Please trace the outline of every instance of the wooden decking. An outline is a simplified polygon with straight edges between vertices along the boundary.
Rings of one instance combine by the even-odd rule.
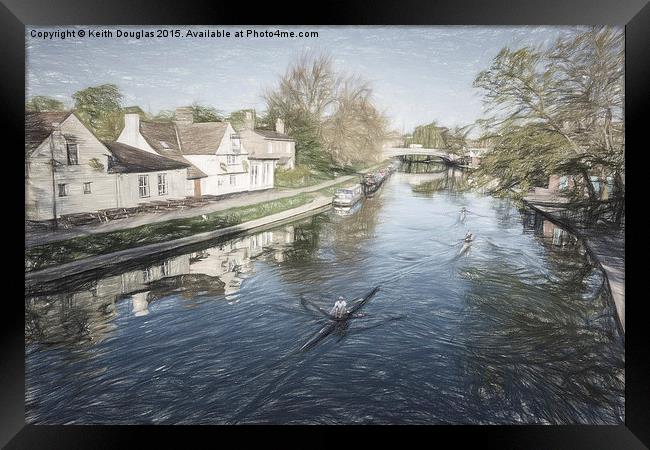
[[[623,226],[609,223],[605,221],[597,221],[591,224],[587,224],[576,221],[570,219],[566,212],[572,210],[572,203],[566,198],[553,193],[538,191],[523,198],[526,204],[546,217],[569,231],[581,239],[590,255],[601,267],[605,275],[610,292],[615,305],[621,329],[625,333],[625,234]]]

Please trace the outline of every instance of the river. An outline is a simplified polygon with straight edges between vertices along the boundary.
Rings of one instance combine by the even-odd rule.
[[[514,202],[465,190],[472,177],[437,165],[406,164],[385,183],[377,194],[351,211],[331,211],[260,232],[209,243],[40,286],[26,294],[26,422],[42,424],[214,424],[234,423],[521,424],[624,424],[624,345],[602,275],[576,238]],[[336,327],[335,331],[304,351],[299,348],[328,323],[328,319],[308,308],[301,298],[328,310],[340,295],[351,301],[376,286],[381,288],[355,318]],[[469,247],[460,242],[468,230],[476,237]],[[469,210],[461,221],[460,208]]]

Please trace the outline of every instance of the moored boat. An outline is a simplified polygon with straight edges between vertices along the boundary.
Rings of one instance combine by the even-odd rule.
[[[334,206],[350,207],[356,204],[362,197],[363,192],[361,184],[358,184],[351,187],[338,189],[336,191],[332,202]]]

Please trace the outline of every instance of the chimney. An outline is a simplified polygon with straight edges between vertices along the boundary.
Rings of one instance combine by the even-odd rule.
[[[281,118],[277,118],[275,125],[275,131],[279,133],[283,134],[285,133],[284,124],[283,120]]]
[[[135,113],[128,113],[124,115],[124,129],[121,134],[119,141],[132,146],[137,147],[139,130],[140,118],[139,114]]]
[[[192,107],[178,107],[175,111],[175,115],[174,122],[181,124],[189,124],[193,123],[193,112]]]
[[[254,120],[253,115],[251,111],[245,111],[244,125],[244,129],[250,130],[254,130]]]

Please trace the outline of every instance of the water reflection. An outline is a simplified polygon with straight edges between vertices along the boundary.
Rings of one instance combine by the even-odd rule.
[[[410,164],[391,176],[372,199],[365,199],[352,214],[325,213],[265,231],[218,242],[205,243],[101,272],[63,279],[49,286],[39,286],[26,297],[26,420],[37,423],[101,423],[212,424],[235,423],[486,423],[619,424],[624,422],[624,349],[601,273],[575,237],[514,202],[482,196],[464,189],[465,173]],[[351,300],[374,286],[382,287],[359,318],[305,352],[298,351],[323,325],[321,318],[304,310],[301,297],[328,312],[339,295]],[[458,258],[467,231],[476,235],[469,252]],[[468,211],[463,221],[458,219],[462,207]]]
[[[102,340],[115,327],[111,323],[116,313],[115,302],[128,303],[130,312],[135,316],[146,316],[153,301],[173,295],[192,301],[203,296],[212,297],[223,294],[226,300],[236,301],[236,295],[243,281],[252,270],[253,261],[264,256],[278,262],[284,262],[286,247],[294,242],[295,226],[289,225],[282,228],[241,237],[212,247],[170,258],[113,276],[102,276],[100,272],[95,279],[83,283],[78,290],[26,297],[25,320],[25,331],[26,341],[54,344]]]

